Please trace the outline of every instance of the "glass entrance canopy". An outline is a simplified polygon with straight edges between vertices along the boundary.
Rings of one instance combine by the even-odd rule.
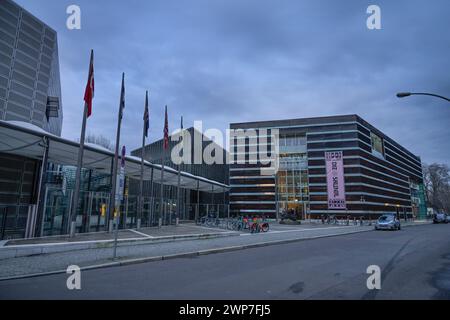
[[[79,148],[79,143],[49,133],[38,127],[28,123],[17,121],[0,121],[0,153],[12,154],[38,160],[42,160],[45,149],[45,140],[48,144],[48,162],[55,164],[73,166],[77,166],[77,156]],[[114,153],[103,147],[91,144],[85,144],[83,164],[83,168],[96,170],[100,172],[110,173],[111,162],[114,157]],[[183,188],[196,190],[213,193],[222,193],[228,191],[229,186],[200,176],[196,176],[183,171],[181,173],[181,187]],[[153,171],[153,182],[168,185],[177,186],[178,180],[178,174],[177,170],[166,166],[164,169],[164,180],[161,182],[161,165],[144,161],[144,180],[151,180],[151,174]],[[125,175],[139,180],[140,174],[141,159],[133,156],[125,156]]]

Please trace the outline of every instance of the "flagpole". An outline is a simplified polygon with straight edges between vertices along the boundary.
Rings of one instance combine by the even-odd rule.
[[[124,72],[122,75],[122,81],[121,94],[119,106],[119,113],[117,126],[115,151],[113,167],[112,178],[111,195],[109,201],[108,213],[109,223],[109,230],[112,231],[112,227],[114,227],[113,223],[114,219],[114,215],[116,207],[116,200],[115,202],[116,194],[117,171],[118,163],[118,158],[120,139],[121,123],[122,119],[123,105],[122,107],[124,96]]]
[[[79,198],[79,194],[81,175],[81,171],[83,163],[84,150],[85,138],[86,127],[88,112],[88,103],[86,100],[87,96],[85,91],[85,101],[83,115],[81,132],[80,139],[80,145],[78,153],[77,165],[75,178],[75,182],[74,193],[72,198],[72,202],[70,216],[70,226],[69,235],[71,238],[75,236],[76,228],[76,221]],[[92,90],[90,97],[90,103],[92,103],[93,91],[93,50],[91,50],[90,61],[89,73],[88,78],[88,84],[86,90],[88,89]]]
[[[75,180],[74,194],[72,198],[73,203],[71,207],[70,237],[72,238],[75,236],[76,228],[76,221],[78,205],[80,184],[81,176],[81,169],[83,164],[84,146],[87,117],[87,104],[85,103],[83,115],[82,127],[81,132],[80,141],[80,145],[78,153],[78,157],[77,164]]]
[[[118,202],[116,202],[117,210],[117,214],[115,217],[114,241],[113,250],[113,259],[115,260],[117,256],[117,252],[118,232],[118,228],[120,220],[119,215],[120,217],[120,201],[122,200],[122,196],[120,195],[116,195],[121,198],[119,198]],[[125,146],[122,147],[121,162],[120,183],[119,187],[119,191],[123,196],[123,194],[125,187],[125,177],[124,173],[125,165],[125,154],[126,156]],[[124,223],[126,224],[126,220]]]
[[[179,219],[181,215],[180,214],[181,207],[180,198],[180,194],[181,174],[181,167],[179,163],[177,167],[178,170],[177,175],[178,173],[177,192],[177,210],[176,225],[178,225]],[[183,123],[183,117],[181,116],[180,130],[180,134],[182,141],[183,146],[184,144]],[[184,154],[184,147],[183,149],[183,156]]]
[[[142,137],[141,161],[140,182],[139,204],[139,213],[137,223],[137,228],[138,230],[141,226],[141,220],[143,216],[143,207],[144,203],[143,199],[143,195],[144,161],[144,157],[145,139],[147,134],[148,126],[148,91],[146,91],[146,96],[144,114],[144,121]]]
[[[166,153],[166,141],[168,133],[168,128],[167,109],[167,105],[165,108],[165,117],[164,130],[163,147],[161,171],[161,175],[160,196],[161,201],[160,205],[160,208],[159,221],[158,225],[160,228],[163,223],[163,215],[165,216],[164,195],[164,173]]]
[[[164,202],[164,198],[163,194],[164,190],[164,182],[163,184],[164,177],[164,173],[165,151],[166,153],[164,146],[163,148],[162,159],[161,164],[162,162],[161,169],[161,176],[160,174],[161,179],[160,192],[160,197],[161,201],[160,205],[158,226],[161,227],[163,223],[163,214],[165,213]]]

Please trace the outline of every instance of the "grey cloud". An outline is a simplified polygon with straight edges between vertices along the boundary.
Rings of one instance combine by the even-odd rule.
[[[86,79],[89,49],[95,49],[96,95],[94,101],[94,115],[89,121],[89,130],[114,139],[120,88],[120,73],[126,72],[127,97],[122,140],[130,149],[139,147],[145,89],[150,91],[151,118],[151,140],[162,137],[163,107],[168,103],[171,130],[179,125],[179,116],[184,115],[186,127],[196,120],[203,120],[206,127],[227,128],[229,122],[234,122],[357,113],[428,162],[438,161],[449,163],[450,110],[444,101],[420,97],[399,100],[394,96],[398,90],[429,91],[450,95],[449,59],[450,41],[446,33],[450,30],[449,4],[446,0],[426,1],[375,1],[382,9],[382,31],[369,31],[366,27],[366,8],[373,1],[326,1],[223,0],[171,1],[77,1],[82,9],[82,31],[68,31],[65,27],[65,8],[72,2],[56,0],[17,0],[23,5],[58,31],[64,108],[64,135],[76,139],[79,133],[83,92]]]

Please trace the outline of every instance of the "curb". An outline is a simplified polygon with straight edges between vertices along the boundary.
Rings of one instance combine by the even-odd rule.
[[[103,248],[110,248],[114,245],[114,240],[109,239],[107,240],[99,240],[95,241],[56,243],[36,244],[5,246],[0,248],[0,261],[5,259],[23,257],[54,253],[81,250],[85,250]],[[190,234],[187,235],[173,236],[163,236],[155,238],[138,238],[118,239],[118,246],[126,246],[131,244],[136,245],[165,242],[188,240],[196,240],[218,238],[232,236],[238,236],[238,233],[228,232],[222,232],[218,233]]]
[[[190,252],[186,252],[162,256],[145,257],[141,258],[128,259],[121,261],[117,261],[88,266],[80,267],[81,271],[93,270],[98,269],[112,267],[123,266],[157,261],[168,260],[187,257],[193,257],[219,253],[232,252],[246,249],[263,247],[267,246],[291,243],[296,242],[332,237],[357,233],[374,231],[371,229],[366,230],[360,230],[343,233],[337,233],[306,238],[299,238],[261,242],[252,244],[210,249]],[[0,278],[0,281],[14,280],[59,274],[64,274],[67,270],[58,270],[54,271],[7,277]]]

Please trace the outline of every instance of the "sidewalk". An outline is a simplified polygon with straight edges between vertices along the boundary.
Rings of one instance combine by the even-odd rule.
[[[363,232],[372,231],[373,226],[339,226],[310,224],[297,226],[272,224],[271,229],[268,233],[255,234],[231,232],[214,229],[217,234],[223,235],[207,238],[186,238],[182,241],[165,241],[156,243],[150,239],[139,241],[121,243],[117,250],[118,260],[112,261],[112,247],[98,246],[82,250],[75,250],[60,252],[51,252],[43,254],[5,258],[0,260],[0,279],[40,275],[48,273],[64,273],[68,265],[78,265],[83,270],[95,268],[115,266],[127,264],[183,257],[193,257],[201,255],[285,243],[304,240]],[[194,225],[184,225],[179,227],[196,230],[204,229],[211,233],[211,228],[198,227]],[[45,244],[50,248],[60,246],[60,244]],[[419,223],[409,223],[402,226],[417,225]],[[0,252],[8,247],[0,248]]]
[[[52,236],[39,238],[10,240],[5,242],[0,248],[0,261],[7,258],[14,258],[35,255],[69,251],[112,247],[114,243],[114,233],[100,232],[90,233],[78,234],[72,238],[66,235],[62,236]],[[138,230],[128,229],[118,231],[118,245],[132,245],[146,243],[157,243],[171,241],[176,241],[190,239],[201,239],[230,236],[236,236],[240,234],[232,231],[214,228],[200,227],[192,223],[175,226],[165,226],[161,228],[143,228]]]

